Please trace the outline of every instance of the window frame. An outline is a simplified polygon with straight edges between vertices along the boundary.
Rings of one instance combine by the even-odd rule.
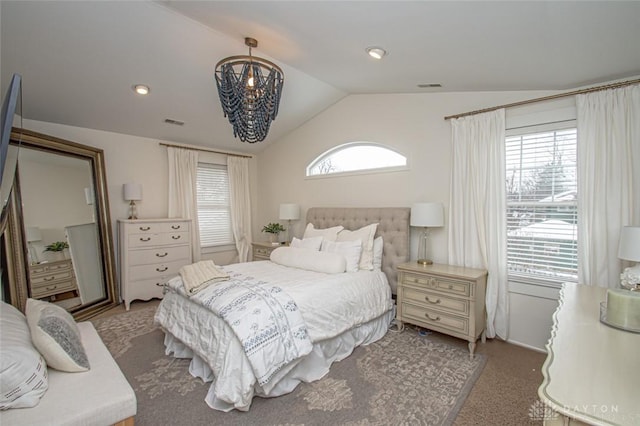
[[[226,251],[235,250],[235,241],[232,228],[230,228],[231,238],[231,242],[211,245],[203,245],[202,238],[200,238],[200,249],[201,253],[206,254]],[[228,172],[227,165],[216,162],[198,160],[198,172],[201,168],[209,168],[225,170],[228,179]],[[200,237],[200,231],[201,223],[199,216],[200,208],[198,202],[198,195],[196,192],[196,205],[198,217],[198,232]],[[231,227],[231,217],[229,217],[229,224]],[[229,216],[231,207],[229,203]],[[227,184],[227,192],[229,191],[229,187]],[[196,183],[198,182],[198,178],[196,178]],[[197,185],[196,190],[197,192]]]
[[[313,159],[305,168],[305,179],[319,179],[336,177],[371,174],[404,171],[411,169],[409,168],[410,161],[408,157],[399,151],[390,147],[379,143],[362,141],[350,142],[339,145],[329,149]],[[355,170],[309,175],[311,169],[315,167],[319,162],[341,151],[359,146],[372,147],[387,150],[401,156],[405,159],[406,164],[401,166],[391,166],[370,168]]]

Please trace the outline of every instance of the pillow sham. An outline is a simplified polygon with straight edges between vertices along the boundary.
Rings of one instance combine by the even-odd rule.
[[[382,260],[384,244],[382,235],[374,239],[373,250],[373,260],[372,262],[374,270],[381,270],[382,266]]]
[[[279,247],[272,251],[270,256],[270,260],[275,263],[286,266],[318,272],[333,274],[340,273],[344,273],[346,269],[346,261],[344,256],[336,253],[324,252],[292,247]]]
[[[323,252],[336,253],[344,257],[346,262],[346,272],[357,272],[362,250],[362,241],[359,240],[355,241],[346,241],[342,242],[324,241],[322,243],[321,251]]]
[[[329,228],[321,229],[316,229],[312,223],[308,223],[307,227],[305,229],[303,236],[304,239],[312,237],[322,236],[324,240],[332,241],[336,241],[338,233],[345,228],[342,226],[337,226]]]
[[[18,309],[0,300],[0,410],[15,408],[26,408],[36,406],[48,388],[48,379],[47,368],[45,360],[32,344],[30,333],[26,318]]]
[[[316,251],[319,251],[323,240],[322,235],[317,237],[313,237],[300,239],[294,237],[290,243],[290,247],[299,248],[304,248]]]
[[[362,243],[362,251],[359,263],[359,269],[366,270],[373,270],[373,244],[374,236],[376,232],[378,224],[374,223],[363,227],[357,230],[352,231],[346,230],[341,230],[338,234],[336,241],[353,241],[360,240]]]
[[[80,334],[76,323],[72,316],[63,308],[54,304],[34,299],[27,299],[26,310],[26,316],[34,346],[39,350],[49,366],[61,371],[72,372],[79,372],[88,371],[90,367],[86,353],[81,341]]]

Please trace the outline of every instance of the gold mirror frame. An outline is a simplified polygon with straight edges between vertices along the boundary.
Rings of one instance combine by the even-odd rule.
[[[14,128],[11,135],[11,144],[20,145],[20,149],[29,148],[89,160],[91,164],[91,170],[95,193],[96,216],[100,238],[105,289],[106,297],[93,303],[68,310],[76,320],[85,320],[119,304],[118,288],[116,279],[112,233],[103,150],[31,131]],[[11,195],[6,229],[4,235],[5,244],[2,251],[6,258],[8,282],[8,290],[11,304],[24,311],[26,300],[29,296],[28,275],[28,256],[21,205],[18,164],[16,180]]]

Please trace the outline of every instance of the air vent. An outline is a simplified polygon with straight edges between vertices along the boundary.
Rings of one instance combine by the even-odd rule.
[[[176,120],[168,118],[165,118],[164,121],[165,123],[179,126],[183,126],[185,124],[184,121]]]
[[[438,83],[433,83],[435,84],[418,84],[417,87],[422,88],[438,88],[442,87],[442,85]]]

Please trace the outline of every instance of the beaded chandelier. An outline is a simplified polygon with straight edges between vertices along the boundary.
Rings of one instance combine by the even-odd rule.
[[[264,140],[268,133],[271,123],[277,116],[284,79],[284,75],[281,68],[270,61],[257,57],[251,56],[251,49],[257,47],[258,43],[255,39],[247,37],[244,42],[249,48],[249,55],[234,56],[223,59],[216,64],[215,71],[215,78],[219,96],[224,114],[233,127],[234,137],[238,137],[243,142],[256,143]]]

